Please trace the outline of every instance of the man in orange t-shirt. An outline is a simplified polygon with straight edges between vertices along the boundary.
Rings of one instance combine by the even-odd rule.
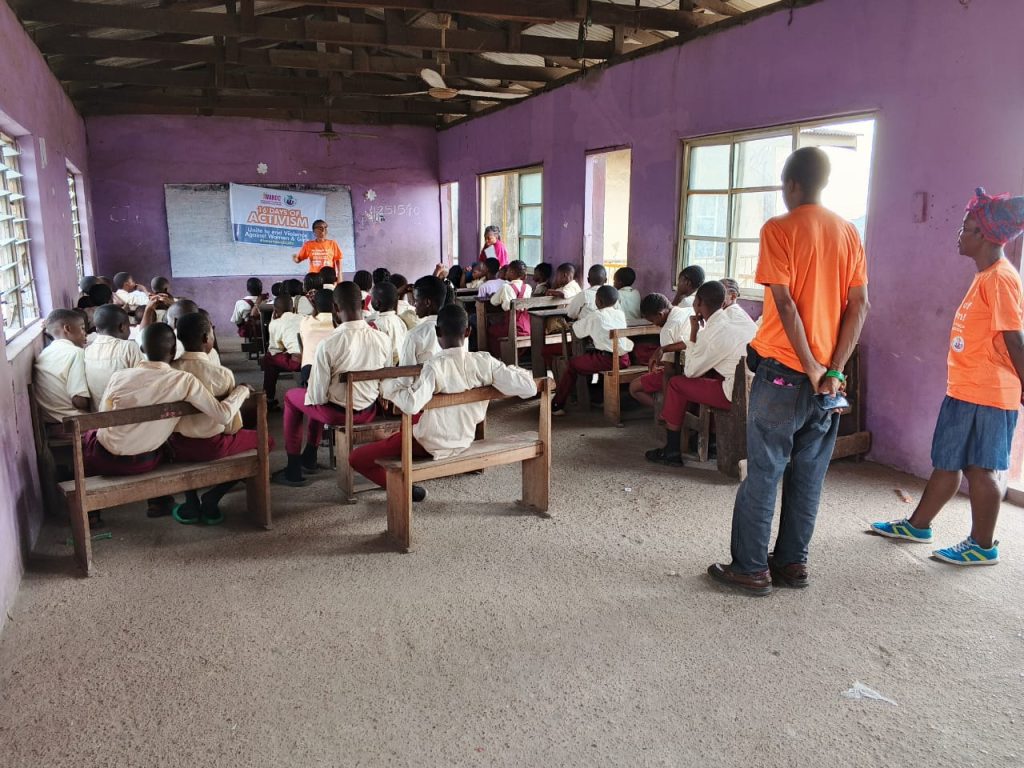
[[[953,319],[947,362],[947,392],[936,423],[931,452],[933,470],[919,504],[909,519],[872,523],[871,531],[883,536],[927,543],[933,541],[931,522],[958,491],[964,474],[968,480],[972,514],[972,528],[969,537],[959,544],[932,552],[937,560],[963,566],[997,564],[999,555],[994,535],[1002,494],[996,472],[1008,470],[1012,439],[1016,427],[1024,377],[1024,299],[1020,275],[1003,255],[1003,246],[1024,231],[1024,197],[989,196],[980,187],[968,205],[958,241],[959,253],[974,260],[977,272]]]
[[[820,193],[827,183],[831,165],[825,152],[809,146],[795,151],[786,161],[782,175],[784,201],[790,213],[771,219],[762,227],[756,281],[766,287],[762,326],[748,349],[747,363],[755,376],[750,392],[747,419],[747,476],[738,490],[734,506],[732,528],[732,563],[710,565],[708,575],[723,584],[756,595],[766,595],[776,586],[805,587],[808,583],[806,561],[824,479],[837,436],[839,414],[827,399],[844,390],[843,370],[856,345],[869,307],[865,258],[859,236],[853,225],[820,205]],[[779,482],[784,482],[779,531],[772,556],[768,550]]]
[[[335,269],[336,275],[341,276],[343,255],[341,249],[335,241],[326,238],[328,226],[324,220],[315,220],[313,224],[314,239],[306,242],[297,254],[293,254],[293,259],[297,264],[309,259],[309,271],[319,273],[322,268],[329,266]]]

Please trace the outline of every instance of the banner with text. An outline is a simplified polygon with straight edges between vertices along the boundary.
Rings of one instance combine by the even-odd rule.
[[[311,227],[314,220],[326,218],[326,197],[322,195],[243,185],[231,183],[229,193],[233,240],[237,242],[270,246],[283,246],[299,248],[311,237]]]

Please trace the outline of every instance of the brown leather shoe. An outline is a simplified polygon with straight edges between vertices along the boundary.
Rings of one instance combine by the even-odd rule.
[[[769,555],[768,560],[769,569],[774,585],[800,589],[810,586],[807,567],[805,563],[794,563],[783,565],[776,562],[773,555]]]
[[[767,570],[756,574],[745,574],[733,571],[730,565],[715,563],[708,567],[707,572],[715,580],[727,586],[738,589],[755,596],[766,596],[772,592],[772,583]]]

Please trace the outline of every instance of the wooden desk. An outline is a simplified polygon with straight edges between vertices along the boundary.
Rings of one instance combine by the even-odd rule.
[[[556,317],[567,318],[566,306],[552,308],[533,310],[529,310],[530,330],[531,365],[534,377],[542,377],[547,375],[547,369],[544,361],[545,333],[546,322],[548,318]],[[563,354],[568,356],[568,335],[567,330],[562,330],[562,340]]]

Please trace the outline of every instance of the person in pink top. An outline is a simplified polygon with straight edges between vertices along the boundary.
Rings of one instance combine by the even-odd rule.
[[[490,225],[484,229],[484,246],[480,253],[478,261],[483,262],[492,254],[487,254],[487,249],[493,247],[493,257],[498,259],[500,268],[506,266],[509,262],[508,252],[500,238],[500,228],[494,225]]]

